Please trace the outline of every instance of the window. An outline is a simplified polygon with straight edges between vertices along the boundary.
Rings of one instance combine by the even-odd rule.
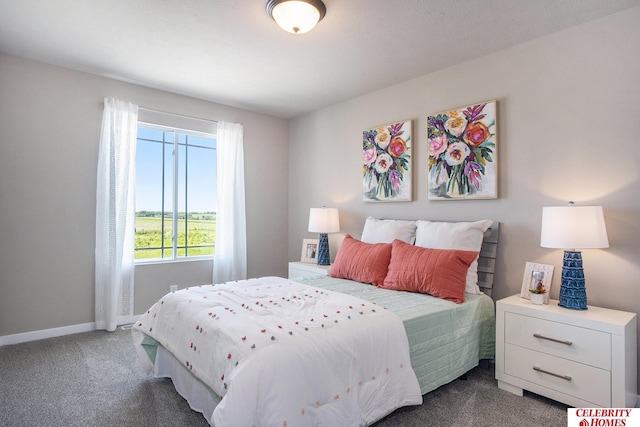
[[[135,201],[136,209],[134,256],[136,261],[174,260],[213,255],[215,247],[216,223],[216,137],[212,132],[191,131],[142,122],[138,124],[136,163]]]

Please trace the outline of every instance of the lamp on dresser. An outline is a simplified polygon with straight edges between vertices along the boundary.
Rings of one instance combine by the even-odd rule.
[[[310,208],[308,232],[312,232],[319,233],[319,241],[317,261],[317,265],[330,265],[330,257],[328,239],[328,233],[340,232],[340,228],[338,210],[335,208],[328,208],[325,207],[321,208]]]
[[[560,292],[558,305],[569,309],[582,310],[587,310],[587,300],[582,259],[580,249],[608,248],[609,246],[602,206],[574,206],[574,202],[569,202],[569,206],[559,207],[543,207],[541,234],[541,247],[565,249],[564,253]]]

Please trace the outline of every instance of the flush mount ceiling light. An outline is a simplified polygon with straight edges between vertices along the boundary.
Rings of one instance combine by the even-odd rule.
[[[267,12],[281,28],[290,33],[299,34],[305,33],[311,30],[326,15],[326,8],[324,4],[321,0],[268,0],[266,7]]]

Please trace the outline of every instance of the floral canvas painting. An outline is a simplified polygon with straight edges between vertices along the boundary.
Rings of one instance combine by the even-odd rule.
[[[435,114],[428,117],[427,122],[429,200],[486,199],[497,198],[497,173],[496,160],[497,140],[496,101],[489,101]]]
[[[377,127],[363,131],[363,200],[368,202],[381,201],[411,201],[412,197],[411,155],[412,139],[412,120],[400,122]]]

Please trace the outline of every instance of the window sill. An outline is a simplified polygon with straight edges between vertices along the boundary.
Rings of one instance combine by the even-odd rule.
[[[212,256],[205,256],[201,257],[194,257],[186,258],[168,259],[142,260],[134,261],[135,266],[141,266],[161,264],[181,263],[209,261],[213,261],[214,257]]]

